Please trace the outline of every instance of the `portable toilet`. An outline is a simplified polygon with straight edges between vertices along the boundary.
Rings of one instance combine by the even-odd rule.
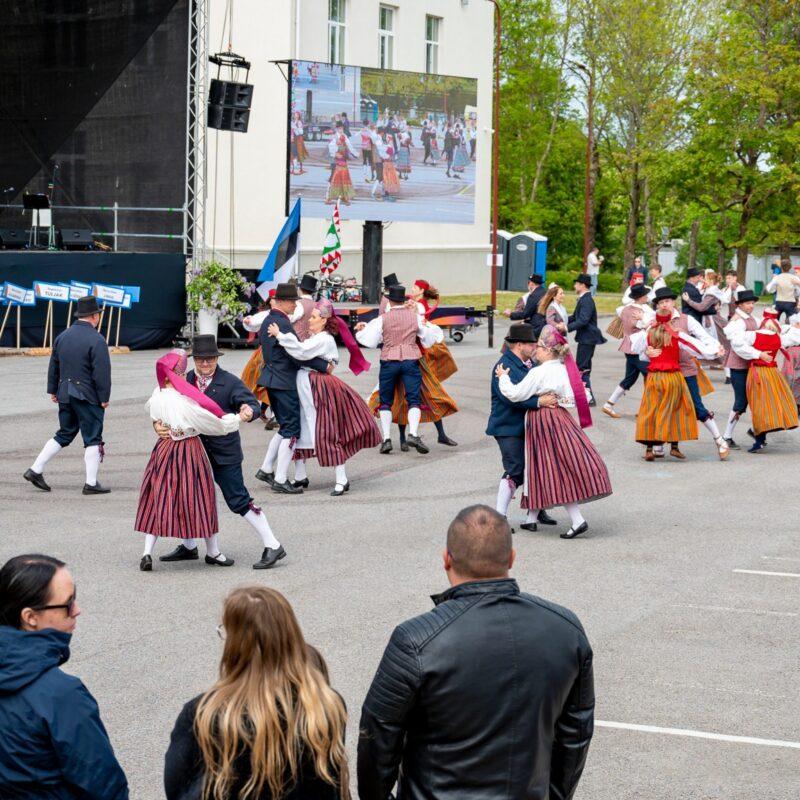
[[[547,237],[531,231],[523,231],[516,235],[521,236],[526,236],[533,241],[534,253],[534,266],[531,274],[535,273],[541,275],[544,279],[546,276],[547,243]]]
[[[506,291],[508,288],[508,270],[509,244],[513,236],[510,232],[498,229],[497,234],[497,243],[498,253],[502,258],[502,263],[497,270],[497,291]]]
[[[546,237],[526,230],[513,236],[509,241],[508,250],[507,289],[511,291],[525,291],[530,274],[538,273],[544,275],[546,258]]]

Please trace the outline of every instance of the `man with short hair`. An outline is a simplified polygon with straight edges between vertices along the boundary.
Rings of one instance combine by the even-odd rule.
[[[596,406],[596,401],[591,386],[591,374],[593,354],[596,346],[606,342],[597,324],[597,312],[594,300],[590,293],[591,277],[585,274],[580,274],[574,282],[574,289],[578,297],[574,312],[568,319],[568,331],[575,333],[575,339],[578,345],[575,360],[581,375],[582,380],[588,392],[590,406]]]
[[[586,273],[592,278],[591,293],[593,297],[596,294],[598,287],[600,267],[604,259],[599,253],[599,248],[595,245],[588,254],[586,264]]]
[[[578,618],[569,610],[522,592],[508,573],[515,559],[510,528],[504,516],[483,504],[462,509],[450,525],[442,563],[451,588],[433,598],[434,610],[399,625],[394,631],[362,708],[358,753],[358,788],[360,800],[386,800],[399,781],[398,796],[406,800],[492,800],[511,797],[515,800],[571,799],[584,767],[593,730],[594,698],[591,648]]]
[[[657,262],[651,265],[648,273],[651,281],[651,288],[653,292],[657,291],[658,289],[666,287],[666,282],[662,275],[662,268]]]
[[[698,285],[703,281],[703,276],[700,270],[695,268],[688,268],[686,275],[686,281],[682,290],[682,302],[681,313],[690,317],[702,325],[703,316],[714,316],[717,312],[716,307],[712,305],[703,311],[699,311],[683,299],[683,295],[696,304],[702,303],[703,297]]]
[[[532,325],[534,329],[534,334],[537,338],[545,319],[538,312],[538,307],[547,291],[542,274],[535,273],[529,277],[528,285],[529,291],[524,306],[522,310],[515,310],[507,313],[510,319],[517,322],[523,322]]]

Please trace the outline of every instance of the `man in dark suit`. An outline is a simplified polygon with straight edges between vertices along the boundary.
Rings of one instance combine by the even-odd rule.
[[[303,489],[288,482],[288,469],[292,459],[296,440],[301,436],[300,415],[300,402],[296,383],[298,370],[302,365],[321,372],[329,371],[330,364],[321,358],[300,362],[291,357],[279,343],[276,337],[269,336],[267,330],[274,322],[282,333],[295,333],[289,318],[294,311],[299,295],[295,284],[284,283],[277,286],[275,295],[272,299],[270,312],[264,320],[259,334],[264,364],[257,384],[267,389],[272,410],[280,426],[279,431],[273,437],[261,468],[255,477],[269,484],[273,491],[290,494],[302,494]]]
[[[51,458],[72,442],[80,431],[83,440],[86,477],[82,493],[86,495],[106,494],[111,491],[98,483],[97,476],[103,457],[103,434],[104,412],[109,403],[111,388],[111,367],[107,343],[97,330],[100,314],[96,298],[91,296],[77,300],[76,322],[55,339],[48,370],[47,391],[53,402],[58,404],[60,428],[52,439],[48,440],[34,463],[22,476],[42,491],[51,491],[43,476],[44,468]]]
[[[496,510],[507,518],[508,508],[515,492],[524,483],[525,457],[525,416],[527,411],[543,407],[553,407],[558,403],[554,394],[535,395],[523,402],[516,403],[509,400],[500,392],[498,376],[494,372],[499,364],[509,370],[509,377],[514,384],[519,383],[528,372],[536,341],[531,326],[523,323],[511,324],[505,340],[507,348],[493,369],[491,383],[491,410],[485,434],[495,437],[501,453],[503,472],[498,489]],[[543,510],[521,525],[523,529],[537,531],[537,522],[553,526],[557,522]]]
[[[683,295],[687,295],[688,299],[696,303],[702,303],[703,297],[697,285],[702,281],[702,275],[701,271],[695,268],[689,268],[687,271],[686,281],[682,290],[682,301],[681,312],[693,318],[702,324],[703,317],[707,315],[714,315],[717,311],[716,306],[712,305],[706,311],[698,311],[690,305],[683,299]]]
[[[575,339],[577,343],[576,363],[581,373],[581,377],[590,395],[589,405],[595,406],[596,402],[591,387],[590,377],[595,346],[606,342],[597,324],[597,313],[596,306],[591,294],[591,276],[582,273],[575,281],[574,286],[578,299],[574,313],[568,317],[568,331],[575,333]]]
[[[544,325],[544,316],[538,313],[538,307],[547,290],[544,284],[544,276],[539,274],[534,274],[529,277],[529,289],[533,286],[526,299],[523,309],[510,312],[509,316],[511,320],[522,322],[532,325],[535,339]]]

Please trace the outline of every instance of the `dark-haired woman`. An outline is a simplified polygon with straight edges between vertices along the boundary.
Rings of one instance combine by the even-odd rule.
[[[217,630],[225,642],[217,681],[208,691],[185,705],[176,722],[165,761],[164,781],[167,800],[203,797],[212,800],[349,800],[348,769],[345,747],[346,712],[343,701],[331,687],[309,650],[290,604],[279,592],[261,585],[235,589],[225,601],[222,623]]]
[[[63,562],[45,555],[33,554],[13,557],[0,570],[0,741],[0,797],[12,800],[46,798],[56,800],[123,800],[128,797],[127,780],[117,761],[99,714],[97,703],[79,679],[61,671],[60,667],[68,660],[70,640],[80,613],[73,578]]]

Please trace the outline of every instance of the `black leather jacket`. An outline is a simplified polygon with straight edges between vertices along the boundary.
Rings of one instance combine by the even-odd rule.
[[[433,598],[436,609],[399,625],[392,635],[362,709],[358,754],[358,787],[360,800],[387,800],[397,780],[397,800],[560,800],[572,797],[584,766],[593,729],[594,707],[592,651],[579,620],[571,611],[520,591],[515,579],[499,579],[461,584]]]

